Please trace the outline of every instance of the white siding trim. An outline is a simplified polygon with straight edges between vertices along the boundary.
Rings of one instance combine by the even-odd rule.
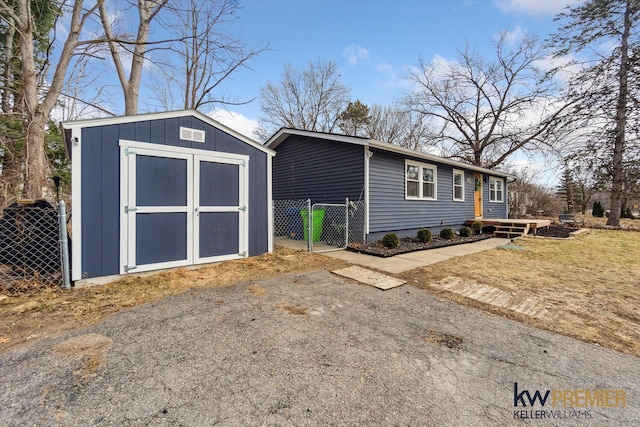
[[[268,229],[268,250],[271,254],[274,250],[274,233],[273,206],[272,185],[273,180],[272,171],[272,162],[273,156],[267,156],[267,207]]]
[[[80,280],[83,278],[82,265],[82,212],[81,208],[82,202],[81,196],[82,192],[81,153],[81,129],[74,127],[71,131],[71,158],[73,159],[71,163],[72,169],[72,198],[71,209],[73,217],[72,222],[72,237],[73,241],[72,250],[72,281]]]
[[[162,157],[167,155],[161,153],[168,153],[187,154],[214,157],[221,159],[235,160],[239,162],[243,161],[248,162],[249,160],[249,156],[239,154],[190,148],[184,147],[179,147],[168,145],[140,142],[121,139],[118,145],[140,150],[152,150],[156,152],[160,152]]]
[[[368,235],[369,233],[369,222],[370,207],[369,198],[370,190],[369,192],[370,182],[370,157],[373,156],[373,152],[369,151],[368,147],[364,146],[364,162],[365,168],[364,175],[365,183],[364,181],[365,214],[365,234]]]

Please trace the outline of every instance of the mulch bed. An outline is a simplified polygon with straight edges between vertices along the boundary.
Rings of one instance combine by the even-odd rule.
[[[550,225],[549,227],[537,229],[535,235],[541,237],[567,238],[570,237],[570,233],[577,231],[580,228],[575,228],[558,225]]]
[[[414,238],[409,237],[400,239],[400,245],[396,248],[391,249],[383,246],[380,240],[366,245],[358,244],[352,244],[346,249],[351,251],[385,258],[400,254],[418,251],[438,248],[474,242],[487,239],[493,237],[493,234],[473,235],[469,237],[464,237],[456,236],[450,240],[443,239],[434,234],[432,241],[427,243],[423,243]]]

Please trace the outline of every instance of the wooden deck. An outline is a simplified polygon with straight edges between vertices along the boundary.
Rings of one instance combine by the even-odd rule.
[[[550,226],[551,221],[547,219],[470,219],[466,221],[467,226],[476,221],[480,221],[483,223],[483,227],[495,227],[494,237],[503,237],[510,238],[525,235],[529,233],[535,234],[537,229]]]

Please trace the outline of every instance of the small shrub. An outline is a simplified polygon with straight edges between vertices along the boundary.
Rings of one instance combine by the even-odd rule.
[[[469,237],[471,234],[471,230],[469,227],[465,226],[460,229],[459,234],[462,237]]]
[[[382,242],[383,246],[390,249],[398,247],[400,242],[398,236],[394,233],[388,233],[383,237]]]
[[[600,201],[595,201],[593,205],[592,211],[592,215],[595,217],[604,217],[604,210],[602,205]]]
[[[453,239],[453,238],[455,234],[452,228],[443,228],[440,233],[440,237],[444,239],[449,240]]]
[[[417,238],[420,242],[425,243],[431,242],[432,238],[432,233],[428,228],[424,228],[417,231]]]
[[[482,231],[483,225],[482,221],[477,221],[479,220],[472,222],[471,229],[477,234],[478,234]]]

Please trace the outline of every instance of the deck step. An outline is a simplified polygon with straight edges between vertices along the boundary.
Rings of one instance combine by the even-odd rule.
[[[495,226],[494,237],[499,237],[508,238],[517,237],[528,234],[530,228],[528,224],[514,224],[504,223],[499,225]]]

